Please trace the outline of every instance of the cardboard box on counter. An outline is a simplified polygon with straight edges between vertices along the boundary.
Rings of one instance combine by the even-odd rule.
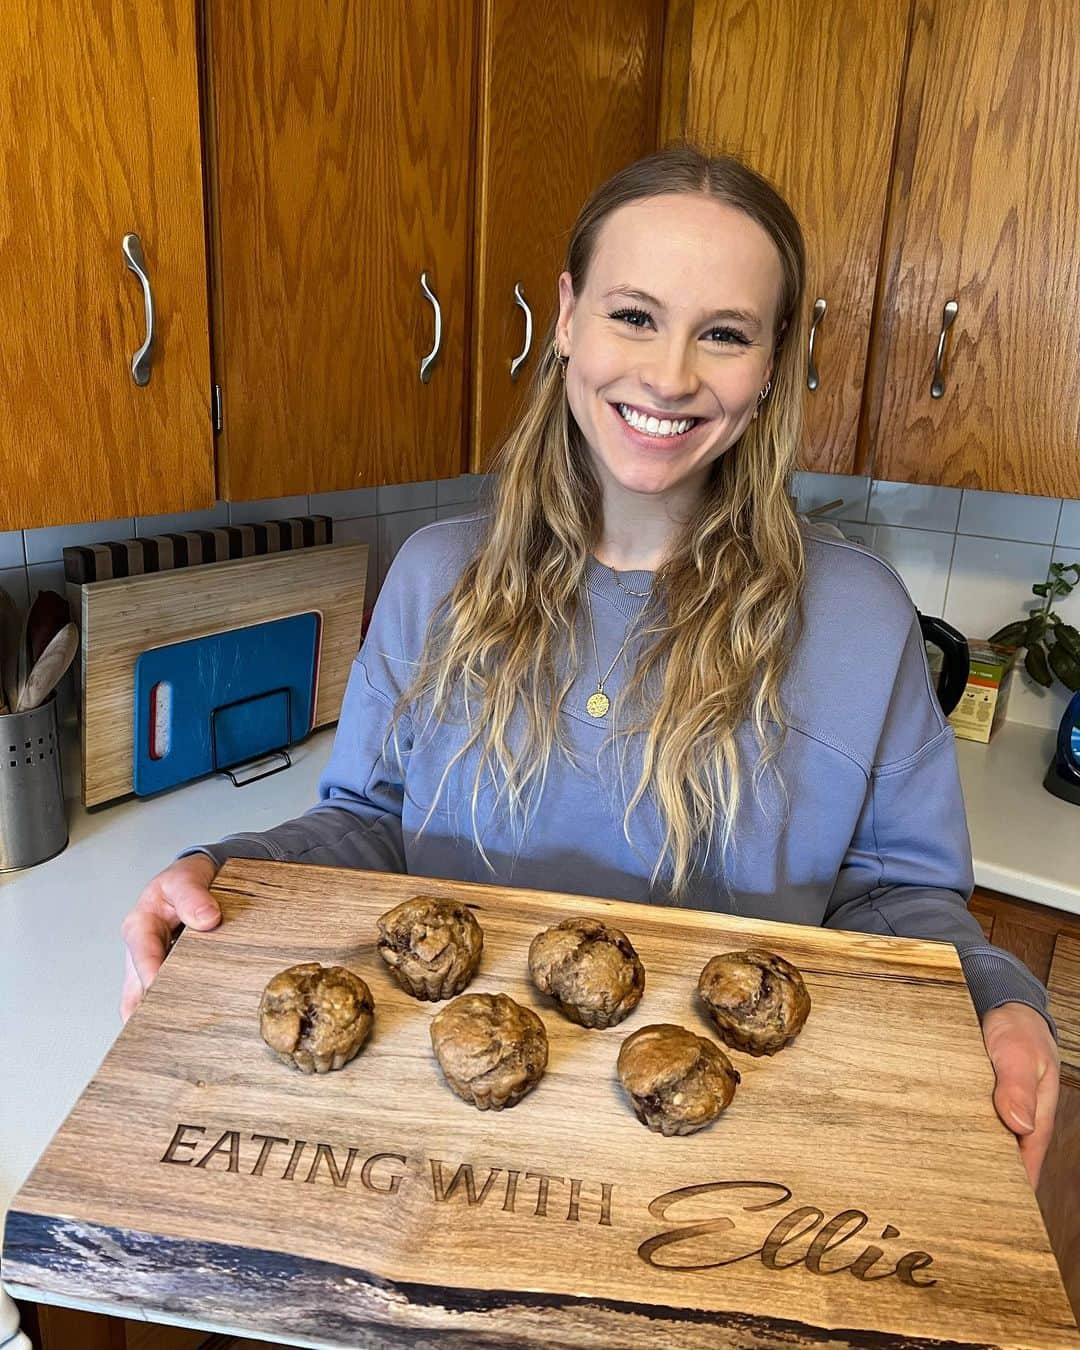
[[[949,716],[957,737],[987,743],[1004,720],[1016,653],[1014,649],[980,641],[969,641],[970,669],[966,688],[958,704]]]

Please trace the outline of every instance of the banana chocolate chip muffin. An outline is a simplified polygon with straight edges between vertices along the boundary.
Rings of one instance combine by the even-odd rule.
[[[629,1095],[637,1118],[650,1128],[666,1136],[690,1134],[711,1123],[729,1106],[741,1077],[720,1047],[710,1040],[675,1024],[654,1024],[642,1028],[625,1038],[616,1063],[620,1081]]]
[[[503,994],[464,994],[453,1000],[432,1019],[430,1031],[434,1052],[450,1088],[466,1101],[483,1110],[513,1106],[538,1084],[548,1060],[548,1043],[545,1028],[537,1014]]]
[[[472,912],[460,902],[421,895],[404,901],[378,918],[378,950],[404,990],[418,999],[436,1001],[451,997],[464,989],[478,968],[483,948],[483,932]]]
[[[639,1003],[645,987],[644,968],[633,946],[622,931],[597,920],[583,917],[567,919],[536,935],[530,945],[528,962],[531,978],[539,991],[553,996],[562,1012],[572,1020],[588,1028],[606,1028],[623,1020]]]
[[[264,988],[259,1009],[260,1034],[277,1058],[310,1074],[340,1069],[357,1054],[370,1033],[374,1018],[374,1002],[366,982],[348,969],[339,966],[323,967],[319,962],[298,964],[276,974]]]
[[[698,980],[698,991],[722,1039],[731,1046],[754,1055],[774,1054],[789,1042],[802,1028],[810,1011],[811,1000],[800,972],[789,962],[776,954],[760,949],[748,949],[715,956],[704,967]]]

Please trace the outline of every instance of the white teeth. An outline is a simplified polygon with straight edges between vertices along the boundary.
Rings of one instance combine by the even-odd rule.
[[[683,434],[696,424],[697,419],[691,418],[677,420],[667,419],[659,419],[654,416],[647,416],[624,404],[618,404],[618,411],[625,421],[639,431],[659,438]]]

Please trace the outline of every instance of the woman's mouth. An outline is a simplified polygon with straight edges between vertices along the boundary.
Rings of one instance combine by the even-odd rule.
[[[612,406],[625,426],[639,437],[654,444],[663,443],[666,448],[676,445],[693,430],[702,419],[691,417],[673,418],[647,413],[623,402]]]

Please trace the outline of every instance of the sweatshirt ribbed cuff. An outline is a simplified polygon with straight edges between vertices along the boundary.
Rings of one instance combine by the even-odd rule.
[[[962,967],[977,1014],[980,1020],[992,1009],[1008,1002],[1017,1002],[1033,1008],[1045,1019],[1056,1042],[1058,1038],[1057,1028],[1048,1010],[1047,995],[1043,986],[1019,960],[999,948],[986,946],[959,953]]]
[[[229,858],[241,858],[278,861],[284,860],[265,839],[256,834],[237,834],[223,839],[214,844],[191,847],[176,856],[180,858],[197,853],[202,853],[210,857],[220,869]]]

